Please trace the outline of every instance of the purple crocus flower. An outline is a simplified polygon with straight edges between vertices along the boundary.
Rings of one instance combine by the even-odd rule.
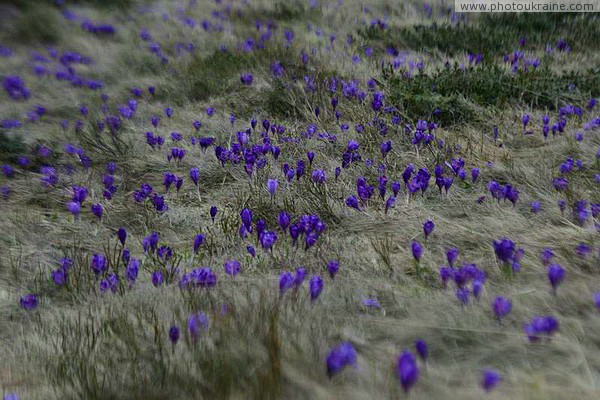
[[[544,248],[540,254],[540,258],[543,264],[546,266],[550,264],[554,256],[553,252],[551,248]]]
[[[511,300],[499,296],[494,299],[492,304],[492,308],[495,316],[499,321],[504,317],[509,314],[512,308],[512,304]]]
[[[339,345],[332,348],[328,354],[326,358],[327,375],[331,378],[336,374],[343,370],[347,366],[355,366],[357,357],[356,351],[352,344],[348,342],[344,342]]]
[[[176,325],[172,325],[169,330],[169,338],[173,345],[176,345],[180,337],[180,330]]]
[[[426,240],[433,231],[435,227],[434,221],[428,220],[423,224],[423,230]]]
[[[12,178],[14,174],[14,170],[12,166],[7,164],[6,164],[2,166],[2,168],[3,174],[8,178]]]
[[[20,304],[22,308],[28,311],[30,311],[36,308],[39,304],[38,299],[36,294],[26,294],[20,298]]]
[[[550,283],[553,289],[554,293],[556,293],[556,290],[561,283],[564,279],[565,274],[565,270],[558,264],[551,264],[547,269],[547,275]]]
[[[250,73],[245,73],[241,75],[240,78],[241,83],[247,86],[249,86],[252,84],[253,80],[253,75]]]
[[[412,254],[414,258],[417,262],[419,262],[422,256],[423,252],[423,248],[421,244],[416,241],[413,241],[411,244],[411,248]]]
[[[124,248],[122,254],[122,258],[125,263],[129,263],[130,259],[130,250],[128,248]]]
[[[332,279],[334,279],[337,274],[339,270],[339,261],[337,260],[329,260],[327,264],[327,269],[329,274]]]
[[[459,254],[459,250],[456,248],[451,248],[447,250],[446,255],[448,262],[451,267],[453,266],[457,259]]]
[[[96,204],[91,205],[91,210],[94,215],[99,219],[101,219],[103,214],[103,208],[101,204],[98,203]]]
[[[271,196],[275,196],[279,183],[280,182],[276,179],[268,179],[267,184],[267,190],[270,194]]]
[[[152,274],[152,284],[156,287],[158,287],[162,285],[164,281],[164,279],[163,275],[161,271],[154,271]]]
[[[78,217],[81,211],[81,206],[79,202],[74,201],[67,203],[67,208],[68,210],[73,216]]]
[[[125,229],[126,228],[119,228],[117,232],[117,235],[118,239],[124,247],[127,236],[127,233]]]
[[[425,361],[427,360],[429,353],[428,347],[425,341],[421,339],[419,339],[415,341],[415,348],[417,353],[422,360]]]
[[[600,216],[600,203],[593,203],[595,204],[591,204],[591,209],[592,217],[595,218],[599,218]]]
[[[470,293],[469,289],[465,287],[460,287],[456,289],[456,296],[462,306],[466,305],[467,304],[469,299]]]
[[[132,259],[131,259],[127,266],[126,271],[125,270],[126,277],[130,283],[131,284],[133,284],[136,280],[138,276],[139,272],[140,261],[138,259],[134,258]]]
[[[205,239],[205,235],[201,234],[197,234],[194,240],[193,247],[193,252],[196,254],[198,251],[201,245],[204,243]]]
[[[554,178],[552,182],[555,189],[560,192],[564,191],[568,188],[569,182],[566,178],[560,177],[556,177],[558,178]]]
[[[381,146],[380,150],[381,149],[382,156],[384,159],[387,155],[392,149],[392,142],[390,141],[385,141],[387,142],[382,142]]]
[[[108,267],[106,258],[103,255],[94,253],[92,259],[91,264],[91,268],[95,274],[97,276],[106,271]]]
[[[350,195],[345,201],[346,205],[359,211],[360,211],[360,208],[358,199],[354,195]]]
[[[167,107],[164,109],[165,115],[169,118],[171,118],[173,114],[173,109],[171,107]]]
[[[297,288],[301,286],[305,279],[307,275],[307,270],[303,267],[298,267],[295,272],[293,283],[293,285]]]
[[[394,181],[391,186],[394,196],[398,196],[398,194],[401,188],[401,186],[400,182],[396,181]]]
[[[25,85],[25,83],[21,77],[16,75],[9,75],[4,78],[3,82],[3,86],[8,95],[14,100],[25,100],[29,98],[31,93],[29,89]]]
[[[194,167],[195,168],[191,168],[189,172],[189,176],[192,181],[194,184],[194,185],[198,186],[199,178],[200,173],[198,168]]]
[[[215,218],[217,214],[218,210],[219,209],[215,206],[211,206],[209,213],[211,217],[213,223],[215,222]]]
[[[563,199],[559,199],[557,203],[558,206],[561,211],[562,214],[566,208],[566,201]],[[598,176],[600,177],[600,173]],[[600,180],[599,181],[600,183]]]
[[[319,276],[316,275],[312,277],[311,278],[309,282],[309,288],[311,300],[316,300],[322,291],[324,286],[323,279]]]
[[[522,118],[523,128],[524,130],[528,124],[530,120],[530,118],[529,114],[524,114]]]
[[[480,296],[482,289],[483,291],[483,286],[484,282],[483,281],[478,279],[474,279],[472,284],[472,288],[473,296],[478,300]]]
[[[371,107],[374,111],[378,111],[382,109],[383,107],[383,100],[384,96],[382,92],[377,92],[373,93],[373,98],[371,103]]]
[[[59,268],[59,269],[52,271],[51,276],[54,283],[58,286],[63,286],[67,281],[68,275],[66,270],[62,268]]]
[[[576,246],[575,250],[578,255],[582,258],[586,258],[588,255],[592,253],[592,248],[588,245],[585,243],[581,242]]]
[[[596,307],[600,312],[600,292],[597,292],[593,294],[593,300]]]
[[[237,276],[235,275],[239,274],[241,265],[239,261],[235,260],[229,260],[224,263],[224,267],[225,273],[232,276]]]
[[[400,380],[402,387],[405,392],[408,392],[411,388],[417,381],[419,377],[420,372],[414,356],[409,351],[405,350],[398,358],[397,367],[397,375]]]
[[[244,208],[240,213],[243,225],[246,229],[247,231],[252,232],[251,223],[252,225],[252,212],[250,209]]]
[[[369,298],[362,300],[362,304],[366,307],[369,308],[373,308],[380,309],[381,307],[381,305],[379,301],[375,299]]]
[[[551,316],[534,316],[531,320],[529,324],[525,325],[524,330],[525,334],[526,334],[531,342],[536,342],[540,340],[540,335],[550,336],[558,330],[559,326],[557,319]]]
[[[502,379],[501,375],[496,371],[491,369],[487,369],[482,372],[481,387],[486,391],[484,392],[489,392],[493,389],[499,384]]]
[[[574,215],[577,219],[582,226],[588,219],[590,213],[587,209],[587,201],[583,200],[580,200],[576,202],[573,212]]]
[[[197,340],[202,332],[207,330],[209,322],[208,321],[208,317],[202,312],[198,312],[197,314],[193,314],[188,317],[188,330],[193,341]]]
[[[471,171],[472,182],[475,183],[477,182],[479,176],[480,170],[477,168],[473,168]]]
[[[326,176],[324,170],[318,169],[313,171],[311,176],[313,181],[314,182],[320,184],[324,183],[326,180]]]
[[[385,207],[385,214],[386,212],[386,215],[390,208],[392,208],[395,206],[396,198],[395,196],[391,196],[386,200]]]
[[[291,216],[286,212],[281,210],[278,216],[278,223],[282,231],[285,233],[290,224],[291,220]]]
[[[260,237],[260,242],[261,246],[264,250],[268,250],[272,249],[273,246],[277,240],[277,236],[275,232],[273,231],[264,231]]]
[[[279,285],[280,295],[283,295],[286,291],[294,286],[294,277],[290,272],[286,271],[280,274],[279,279]]]
[[[504,263],[508,263],[513,261],[516,249],[515,248],[515,243],[508,238],[504,238],[500,240],[494,240],[493,244],[495,253],[497,258]]]
[[[439,270],[439,275],[445,290],[447,287],[447,283],[449,280],[454,278],[455,269],[446,267],[441,267]]]

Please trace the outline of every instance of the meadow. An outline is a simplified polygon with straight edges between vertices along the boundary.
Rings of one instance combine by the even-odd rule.
[[[600,103],[600,19],[597,14],[456,14],[450,1],[307,0],[11,0],[0,2],[0,393],[6,399],[600,399]]]

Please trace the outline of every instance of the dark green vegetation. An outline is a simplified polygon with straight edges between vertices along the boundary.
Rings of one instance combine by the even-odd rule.
[[[391,101],[413,119],[431,115],[437,109],[442,110],[436,118],[445,126],[477,119],[479,107],[495,109],[509,106],[522,105],[530,109],[553,110],[574,102],[583,103],[587,98],[600,96],[600,70],[592,67],[586,71],[572,71],[567,73],[555,72],[549,69],[540,69],[525,73],[516,74],[496,65],[485,64],[479,67],[463,69],[456,65],[445,67],[429,73],[419,73],[408,79],[394,74],[388,77],[386,89]]]
[[[431,24],[418,24],[408,27],[394,27],[384,30],[372,26],[360,30],[359,34],[375,45],[407,47],[418,51],[435,52],[440,55],[455,56],[466,52],[481,53],[487,58],[512,51],[515,47],[515,38],[525,38],[528,44],[544,49],[548,43],[555,45],[556,40],[565,39],[574,50],[597,50],[599,45],[597,38],[600,33],[600,19],[594,14],[562,13],[506,14],[484,14],[474,22],[470,21],[467,23],[460,21],[454,23],[438,22]]]

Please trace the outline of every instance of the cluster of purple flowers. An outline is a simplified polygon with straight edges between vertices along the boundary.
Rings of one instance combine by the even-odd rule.
[[[146,183],[142,183],[139,190],[136,190],[133,195],[134,199],[137,203],[144,203],[148,198],[155,208],[157,212],[164,212],[168,210],[168,207],[165,201],[164,197],[155,192],[153,188],[150,184]],[[165,179],[166,181],[165,186],[167,191],[172,182],[171,177]]]
[[[354,347],[350,342],[344,342],[332,348],[326,358],[327,374],[331,377],[338,373],[348,366],[352,366],[356,365],[357,359],[357,355],[356,351]]]
[[[92,64],[92,59],[79,53],[72,51],[67,51],[60,54],[54,49],[48,49],[50,59],[39,53],[32,57],[33,69],[34,74],[39,78],[43,78],[49,76],[53,76],[58,81],[62,81],[69,82],[72,86],[77,88],[82,87],[86,87],[92,90],[97,90],[103,88],[103,84],[101,81],[84,77],[77,73],[74,66],[78,64],[83,65],[88,65]],[[52,61],[56,61],[54,70],[50,67]]]
[[[501,200],[508,200],[515,206],[519,198],[519,191],[509,184],[503,185],[494,180],[493,180],[488,183],[488,188],[493,198],[497,199],[498,203]]]
[[[245,73],[241,75],[240,78],[241,83],[247,86],[249,86],[252,84],[253,80],[253,75],[250,73]]]
[[[512,54],[508,55],[504,55],[504,62],[510,65],[511,70],[516,73],[520,71],[525,72],[529,72],[530,68],[534,70],[538,68],[540,64],[539,58],[526,58],[525,53],[519,50],[515,50]]]
[[[521,247],[517,249],[515,243],[511,240],[507,238],[501,238],[503,239],[493,241],[493,246],[495,254],[498,260],[511,267],[513,272],[519,272],[521,268],[520,263],[524,255],[524,251]]]
[[[72,268],[73,264],[72,259],[66,257],[61,259],[60,267],[51,273],[51,277],[54,283],[58,286],[62,286],[66,284],[68,279],[68,271]]]
[[[429,122],[429,123],[425,120],[419,120],[413,130],[408,124],[406,129],[409,133],[412,129],[413,138],[412,139],[412,144],[417,145],[421,145],[425,146],[435,141],[435,136],[433,132],[437,129],[437,124],[433,122]]]
[[[455,284],[456,288],[456,296],[462,306],[468,303],[471,294],[477,299],[480,297],[483,286],[487,278],[485,273],[474,264],[465,264],[459,268],[449,267],[441,267],[439,273],[442,283],[446,288],[448,281],[452,280]],[[469,284],[471,284],[471,288],[469,289]]]
[[[209,325],[209,320],[207,315],[201,311],[197,313],[191,314],[188,318],[187,324],[188,330],[193,341],[195,341],[199,338],[200,334],[208,329]],[[178,330],[171,332],[170,333],[171,342],[176,343],[179,337],[179,332]]]
[[[414,170],[414,166],[411,164],[409,164],[403,173],[403,179],[407,188],[410,193],[416,193],[420,191],[423,193],[428,189],[431,176],[427,168],[420,168],[413,177]]]
[[[288,232],[294,246],[300,237],[304,236],[304,248],[307,250],[315,245],[323,232],[325,231],[326,227],[325,223],[316,215],[303,215],[294,223],[291,222],[291,217],[286,211],[281,211],[278,216],[278,225],[285,236]],[[239,231],[241,236],[245,237],[255,229],[259,243],[264,250],[271,250],[278,239],[277,232],[266,230],[266,224],[264,220],[259,219],[254,223],[251,209],[245,208],[240,213],[242,223]]]
[[[116,165],[113,161],[106,164],[106,173],[103,177],[102,184],[103,182],[104,188],[103,195],[106,200],[111,200],[118,188],[115,185],[115,178],[114,174],[116,169]]]
[[[536,342],[542,339],[540,337],[548,337],[554,334],[559,328],[559,324],[557,319],[551,316],[534,316],[529,323],[525,325],[524,330],[525,333],[528,337],[531,342]]]
[[[31,94],[30,90],[26,87],[25,83],[21,77],[16,75],[10,75],[3,78],[3,87],[7,94],[14,100],[25,100],[29,98]]]
[[[172,149],[171,147],[171,152],[167,157],[167,161],[176,160],[174,161],[179,161],[183,160],[183,157],[185,157],[185,150],[181,148],[177,147],[173,147]]]
[[[81,207],[83,204],[89,193],[88,189],[86,187],[76,186],[72,186],[72,193],[73,191],[72,200],[67,205],[67,209],[76,217],[78,217],[81,211]]]
[[[188,273],[184,274],[179,281],[179,287],[183,289],[188,289],[201,287],[202,288],[211,288],[215,286],[217,282],[217,277],[210,267],[199,267],[194,269]]]
[[[359,147],[359,143],[351,139],[348,143],[346,150],[342,155],[342,168],[348,168],[351,164],[361,160],[361,156],[358,151]]]
[[[279,276],[279,287],[280,295],[283,296],[289,289],[293,289],[297,290],[301,287],[307,276],[307,270],[303,267],[298,267],[293,275],[291,272],[287,271],[282,272]],[[311,300],[312,301],[316,300],[320,295],[324,287],[324,281],[320,276],[314,275],[309,280],[309,292]]]
[[[157,135],[150,131],[149,131],[145,133],[146,139],[146,143],[152,147],[154,149],[157,147],[161,147],[164,143],[164,137]]]
[[[87,20],[82,23],[81,26],[82,29],[88,32],[99,35],[111,35],[116,33],[116,30],[114,26],[106,23],[98,23]]]

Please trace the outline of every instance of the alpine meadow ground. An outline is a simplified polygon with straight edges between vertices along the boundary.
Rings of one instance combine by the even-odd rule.
[[[600,399],[600,110],[600,19],[595,13],[455,14],[452,2],[325,0],[126,0],[13,0],[0,3],[0,394],[10,399]]]

